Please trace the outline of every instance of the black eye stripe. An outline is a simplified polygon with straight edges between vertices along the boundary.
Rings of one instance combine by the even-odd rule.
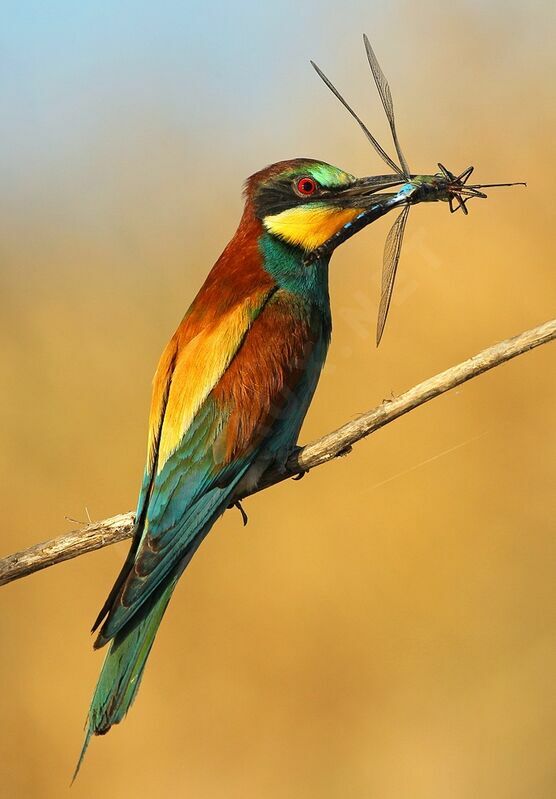
[[[254,198],[254,207],[256,215],[261,219],[265,217],[277,214],[285,210],[316,201],[329,199],[329,201],[341,204],[341,193],[344,188],[348,189],[350,184],[329,188],[324,187],[315,182],[318,190],[311,194],[304,194],[298,190],[298,184],[301,179],[309,179],[309,175],[302,175],[295,178],[279,179],[260,187]]]

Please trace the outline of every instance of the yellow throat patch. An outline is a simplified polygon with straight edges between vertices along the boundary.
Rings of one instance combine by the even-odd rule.
[[[309,204],[292,208],[264,218],[264,225],[267,230],[292,245],[300,246],[309,251],[321,246],[347,223],[353,220],[364,209],[356,208],[334,208]]]

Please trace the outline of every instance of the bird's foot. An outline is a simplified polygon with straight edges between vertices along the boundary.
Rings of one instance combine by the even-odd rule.
[[[309,470],[305,470],[298,473],[295,473],[291,478],[295,481],[299,481],[305,477],[308,473]]]
[[[287,475],[291,476],[293,480],[300,481],[309,471],[309,469],[302,469],[297,465],[292,467],[288,465],[289,460],[293,457],[297,457],[304,447],[299,446],[295,446],[289,453],[286,461],[284,465],[284,471]]]
[[[239,510],[241,515],[244,528],[248,522],[248,516],[240,500],[237,500],[227,507],[231,508],[235,507]]]

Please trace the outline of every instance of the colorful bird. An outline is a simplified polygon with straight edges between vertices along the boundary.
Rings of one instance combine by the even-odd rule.
[[[244,212],[237,231],[220,256],[161,357],[153,383],[146,466],[137,508],[135,529],[130,552],[92,630],[99,630],[95,648],[110,644],[89,710],[85,739],[76,774],[92,735],[102,735],[123,719],[135,697],[154,638],[177,581],[213,524],[238,497],[255,485],[268,466],[286,468],[323,367],[331,334],[328,269],[331,252],[345,239],[392,208],[408,203],[405,193],[376,195],[376,178],[358,179],[336,167],[309,158],[279,162],[253,175],[246,183]]]
[[[244,212],[236,233],[222,253],[162,355],[154,379],[149,425],[147,459],[130,553],[94,625],[97,648],[111,642],[88,713],[85,740],[76,770],[76,775],[92,735],[103,735],[123,718],[135,698],[150,649],[175,586],[198,547],[219,516],[254,488],[266,468],[286,469],[326,357],[332,329],[327,277],[331,253],[344,241],[393,208],[403,208],[386,241],[377,341],[380,340],[389,307],[406,220],[412,204],[443,201],[464,209],[469,197],[485,197],[482,184],[467,185],[472,166],[457,176],[439,164],[441,172],[434,175],[411,175],[400,147],[396,131],[390,89],[365,36],[367,56],[389,123],[400,165],[389,156],[320,69],[314,65],[323,80],[358,122],[375,149],[394,173],[358,179],[334,166],[308,158],[279,162],[253,175],[246,183]]]

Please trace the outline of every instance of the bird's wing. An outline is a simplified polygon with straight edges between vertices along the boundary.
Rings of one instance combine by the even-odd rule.
[[[96,645],[102,645],[121,630],[149,597],[174,577],[221,513],[228,507],[235,487],[263,449],[277,417],[295,388],[311,353],[312,330],[310,320],[302,314],[293,314],[288,304],[269,292],[260,302],[257,312],[244,308],[232,319],[232,313],[221,319],[216,329],[197,334],[185,343],[172,342],[162,357],[154,384],[147,468],[138,510],[138,531],[127,561],[97,621],[97,626],[108,612]]]

